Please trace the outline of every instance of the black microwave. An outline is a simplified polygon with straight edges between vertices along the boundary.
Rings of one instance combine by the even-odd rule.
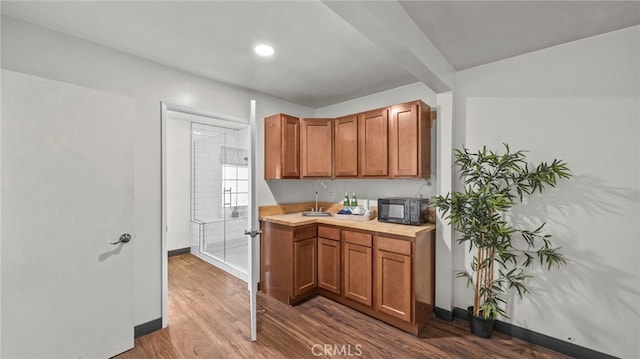
[[[420,198],[380,198],[378,201],[378,205],[377,209],[379,222],[386,222],[410,225],[421,225],[427,223],[428,210],[429,200]]]

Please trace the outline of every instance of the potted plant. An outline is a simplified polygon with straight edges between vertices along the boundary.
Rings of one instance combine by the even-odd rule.
[[[544,223],[534,229],[515,228],[509,221],[508,214],[511,208],[536,192],[542,192],[546,185],[555,186],[558,179],[569,179],[570,171],[563,161],[554,159],[550,164],[543,162],[534,167],[527,163],[524,151],[511,152],[505,143],[505,153],[501,154],[483,148],[474,154],[468,150],[455,150],[455,165],[459,168],[460,178],[464,184],[464,190],[435,197],[433,204],[460,234],[458,244],[469,244],[469,252],[475,251],[470,267],[471,271],[458,271],[457,277],[466,279],[468,286],[473,286],[474,298],[470,320],[472,333],[482,337],[490,337],[494,320],[499,315],[509,318],[502,305],[506,304],[507,290],[515,289],[521,298],[528,291],[525,280],[531,276],[524,271],[537,261],[549,269],[554,265],[559,266],[566,263],[566,258],[550,242],[550,235],[543,233]]]

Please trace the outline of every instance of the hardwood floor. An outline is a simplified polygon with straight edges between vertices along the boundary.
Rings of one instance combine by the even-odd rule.
[[[168,327],[136,339],[134,349],[114,357],[119,359],[150,358],[333,358],[342,357],[387,358],[568,358],[562,354],[495,332],[492,339],[482,339],[469,334],[468,322],[461,320],[450,322],[434,319],[418,338],[325,298],[317,297],[294,307],[288,306],[262,294],[258,294],[258,342],[250,342],[249,335],[248,291],[245,283],[190,254],[169,257],[169,282]]]

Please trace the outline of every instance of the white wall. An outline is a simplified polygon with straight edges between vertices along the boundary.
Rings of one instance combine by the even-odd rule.
[[[3,241],[2,236],[2,202],[1,189],[0,191],[0,268],[2,268],[2,245]],[[2,353],[2,327],[1,322],[2,324],[2,316],[1,312],[2,304],[2,277],[0,274],[0,353]],[[2,164],[2,145],[1,114],[0,116],[0,190],[2,187],[2,179],[1,172]],[[2,81],[1,74],[0,76],[0,82]],[[0,89],[0,100],[1,98],[1,91]]]
[[[190,247],[190,243],[191,229],[190,225],[191,217],[191,123],[187,121],[174,119],[171,118],[171,110],[167,117],[167,205],[168,209],[167,214],[168,229],[167,234],[167,247],[168,251]]]
[[[436,231],[436,307],[452,312],[454,305],[454,287],[455,283],[454,268],[454,249],[456,245],[453,239],[452,228],[441,216],[437,216]],[[436,171],[437,175],[436,188],[436,194],[445,195],[452,191],[452,144],[453,122],[453,92],[437,94],[437,107],[438,111],[437,126],[437,156]]]
[[[417,100],[422,100],[427,104],[435,107],[437,98],[436,93],[431,89],[422,83],[417,82],[415,83],[402,86],[389,90],[366,96],[317,109],[315,116],[321,118],[326,117],[330,118],[343,116],[395,104]]]
[[[161,244],[160,101],[166,102],[247,119],[249,115],[249,101],[254,98],[257,102],[257,117],[262,118],[273,113],[284,112],[294,113],[303,116],[313,116],[316,111],[272,97],[211,81],[87,41],[69,36],[9,17],[2,16],[1,26],[2,68],[75,84],[104,91],[134,97],[136,104],[135,127],[130,129],[135,133],[135,228],[136,232],[134,262],[134,324],[141,324],[159,318],[161,314]],[[273,197],[263,180],[258,179],[258,203],[272,203]],[[262,161],[258,161],[258,172],[263,171]],[[260,134],[258,147],[263,145]]]
[[[640,228],[640,139],[639,118],[640,78],[639,65],[640,26],[630,28],[570,43],[459,72],[457,77],[456,120],[456,141],[474,149],[486,144],[489,148],[500,149],[504,141],[514,149],[527,149],[532,162],[549,161],[555,158],[564,159],[572,170],[573,178],[522,205],[513,213],[534,224],[547,221],[547,230],[571,262],[560,271],[535,271],[536,278],[528,281],[533,295],[523,300],[512,299],[508,312],[513,324],[588,348],[624,358],[640,358],[639,340],[640,334],[640,244],[639,240]],[[456,290],[456,306],[464,308],[472,302],[471,294],[459,280]]]

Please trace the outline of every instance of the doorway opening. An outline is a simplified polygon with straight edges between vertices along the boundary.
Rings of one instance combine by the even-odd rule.
[[[243,232],[250,227],[251,184],[249,166],[251,162],[250,147],[250,123],[245,119],[193,109],[184,106],[161,103],[162,159],[162,328],[167,327],[168,273],[168,252],[188,252],[247,282],[250,267],[247,238]]]

